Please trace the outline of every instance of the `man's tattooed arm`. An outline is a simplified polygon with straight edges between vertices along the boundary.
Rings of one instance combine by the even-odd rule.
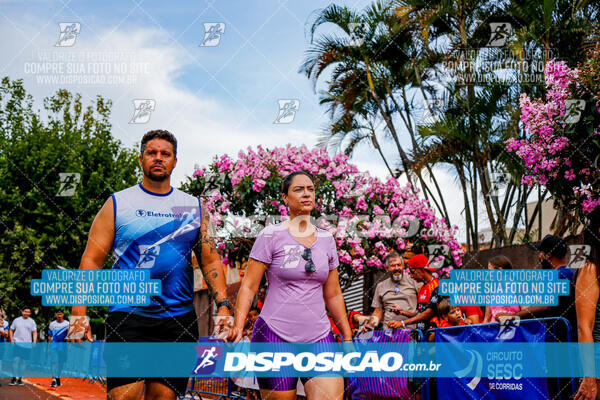
[[[208,212],[203,212],[202,221],[198,238],[193,247],[193,249],[205,280],[215,302],[219,302],[228,299],[227,293],[226,281],[219,253],[218,253],[215,241],[215,230],[210,221],[210,217]]]

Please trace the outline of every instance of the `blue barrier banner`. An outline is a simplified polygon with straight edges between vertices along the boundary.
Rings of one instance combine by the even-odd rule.
[[[436,357],[446,363],[450,368],[455,370],[453,378],[438,378],[438,400],[471,399],[488,399],[492,400],[511,399],[548,399],[549,395],[546,380],[547,373],[545,343],[546,326],[542,323],[533,324],[493,326],[487,325],[470,327],[466,329],[449,329],[436,332],[435,339],[437,343],[452,343],[458,345],[454,348],[436,348]],[[480,351],[463,346],[463,342],[477,342],[486,343],[485,348]]]
[[[161,279],[151,279],[150,270],[146,269],[125,270],[113,269],[80,269],[76,270],[46,269],[42,272],[42,279],[31,279],[30,294],[34,296],[42,296],[42,306],[111,306],[115,305],[144,306],[150,305],[150,296],[159,296],[162,292]]]
[[[518,342],[540,334],[536,329],[523,327],[515,332],[515,336],[503,342],[475,342],[472,336],[471,342],[445,341],[467,339],[469,333],[437,332],[438,343],[359,343],[355,344],[287,343],[275,347],[270,343],[248,343],[228,344],[217,342],[187,343],[65,343],[66,361],[63,376],[85,377],[90,375],[115,377],[132,376],[160,377],[165,376],[241,377],[254,376],[293,376],[308,377],[318,375],[357,377],[426,377],[453,378],[451,386],[456,389],[457,382],[467,389],[469,384],[477,388],[493,383],[507,391],[506,382],[531,389],[541,381],[535,378],[561,377],[600,376],[600,347],[592,343],[552,343]],[[54,350],[48,343],[23,344],[15,343],[0,343],[1,373],[11,376],[16,359],[23,360],[24,376],[49,376]],[[500,328],[486,327],[480,332],[496,338]],[[579,354],[593,355],[587,359],[592,363],[585,370]]]
[[[450,272],[450,279],[440,279],[438,292],[442,296],[450,296],[450,305],[465,306],[554,306],[558,305],[559,296],[568,296],[570,291],[570,283],[568,279],[561,279],[558,270],[539,270],[535,269],[523,270],[500,270],[478,269],[471,270],[463,269],[456,269]]]

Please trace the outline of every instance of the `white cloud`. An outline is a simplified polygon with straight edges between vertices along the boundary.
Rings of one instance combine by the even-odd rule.
[[[0,45],[1,54],[13,55],[14,59],[5,61],[0,67],[5,69],[2,75],[7,75],[14,79],[23,78],[28,92],[32,94],[41,109],[41,99],[51,94],[59,87],[65,87],[72,92],[81,92],[87,105],[98,94],[113,100],[112,116],[113,134],[128,146],[132,146],[150,129],[169,129],[179,140],[178,165],[172,177],[175,186],[193,172],[194,164],[206,165],[217,155],[226,153],[235,155],[240,149],[261,144],[266,147],[284,146],[288,143],[314,145],[320,132],[310,130],[305,126],[322,126],[326,117],[321,114],[309,119],[308,125],[295,122],[288,125],[272,124],[277,114],[275,99],[254,112],[255,104],[245,104],[243,99],[227,98],[232,82],[220,82],[221,97],[202,89],[196,92],[182,84],[179,79],[183,73],[196,72],[200,87],[212,78],[199,64],[198,53],[173,44],[167,33],[157,29],[122,27],[97,31],[83,23],[75,45],[69,48],[54,48],[59,35],[58,24],[51,23],[47,25],[29,19],[25,25],[1,24],[0,33],[4,39]],[[71,54],[106,57],[117,56],[115,61],[127,63],[127,72],[132,66],[143,69],[134,75],[136,83],[129,85],[111,85],[51,84],[38,82],[42,73],[26,74],[25,64],[43,62],[43,54],[53,57]],[[359,167],[384,180],[389,173],[374,149],[361,148],[351,160]],[[129,124],[134,112],[133,99],[155,99],[156,106],[147,124]],[[461,194],[451,175],[443,169],[436,169],[435,173],[446,199],[462,199]],[[447,203],[452,223],[457,224],[461,220],[462,200]],[[88,65],[89,60],[84,60],[83,69],[97,77],[93,70],[99,65]],[[302,104],[300,112],[316,109]],[[272,106],[272,115],[267,114]],[[78,58],[71,64],[78,64]],[[213,88],[216,82],[209,82]]]
[[[234,108],[201,90],[196,93],[177,82],[179,77],[186,69],[198,70],[198,80],[202,82],[211,79],[210,75],[197,64],[197,57],[179,46],[173,46],[165,32],[153,29],[120,29],[95,32],[95,36],[81,34],[72,48],[54,48],[59,28],[49,25],[37,38],[35,29],[21,27],[17,29],[4,25],[0,32],[8,40],[3,42],[0,48],[3,54],[20,54],[9,64],[5,64],[4,75],[9,75],[12,79],[23,78],[28,92],[32,94],[40,106],[42,98],[51,94],[60,87],[65,87],[72,92],[81,92],[86,104],[98,94],[113,100],[111,120],[113,124],[113,134],[129,146],[139,141],[144,133],[151,129],[167,129],[175,134],[179,142],[178,165],[173,175],[174,184],[178,184],[185,176],[191,174],[195,163],[202,165],[209,163],[215,155],[226,153],[237,153],[240,149],[261,144],[271,147],[291,143],[297,145],[304,143],[312,146],[316,135],[293,125],[276,125],[272,123],[276,116],[275,107],[271,118],[263,124],[254,117],[251,105],[245,105],[231,97],[231,102],[240,107]],[[53,59],[59,58],[54,64],[62,64],[63,71],[79,69],[80,60],[85,74],[96,79],[101,75],[107,77],[129,77],[127,73],[120,75],[114,73],[114,62],[126,62],[128,72],[134,68],[143,71],[134,74],[135,84],[105,85],[57,84],[40,82],[40,75],[55,75],[60,79],[63,74],[38,72],[39,63],[47,61],[48,54]],[[153,99],[157,104],[147,124],[130,124],[134,111],[133,99]],[[99,57],[108,57],[111,73],[96,73],[102,65],[88,63]],[[64,54],[75,54],[74,61],[65,61]],[[35,37],[34,43],[27,44],[27,38]],[[222,86],[225,93],[227,83],[223,81]],[[82,32],[86,31],[86,25],[82,23]]]

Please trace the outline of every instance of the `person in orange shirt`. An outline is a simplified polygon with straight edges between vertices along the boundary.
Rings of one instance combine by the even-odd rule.
[[[438,316],[434,317],[430,320],[430,328],[442,328],[466,325],[460,306],[451,306],[449,299],[445,298],[440,301],[437,307]],[[434,333],[432,333],[428,339],[430,342],[434,341]]]
[[[406,326],[415,324],[424,334],[429,328],[431,318],[437,316],[437,304],[442,300],[438,293],[439,280],[431,274],[437,269],[429,264],[429,260],[424,254],[417,254],[408,260],[407,265],[409,269],[410,276],[418,282],[424,283],[419,289],[417,296],[417,313],[412,313],[403,311],[409,318],[402,321],[389,321],[386,326],[393,329],[406,328]]]

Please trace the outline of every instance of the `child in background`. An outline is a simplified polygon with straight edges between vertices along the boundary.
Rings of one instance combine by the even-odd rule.
[[[244,336],[249,336],[247,337],[251,338],[254,325],[254,324],[257,319],[259,315],[261,310],[257,307],[254,307],[249,310],[244,331]]]
[[[459,306],[451,306],[448,298],[445,298],[437,304],[437,312],[440,317],[433,317],[430,321],[430,325],[431,329],[436,328],[442,328],[466,325],[465,321],[464,321],[462,312]],[[433,332],[428,339],[431,343],[434,341],[435,334]]]
[[[501,313],[506,314],[514,314],[520,311],[521,307],[517,305],[515,306],[487,306],[484,319],[484,323],[497,322],[501,322],[497,320],[496,315]],[[513,267],[511,261],[507,257],[503,256],[496,256],[489,260],[488,265],[488,269],[498,269],[502,270],[507,269],[512,269]]]

